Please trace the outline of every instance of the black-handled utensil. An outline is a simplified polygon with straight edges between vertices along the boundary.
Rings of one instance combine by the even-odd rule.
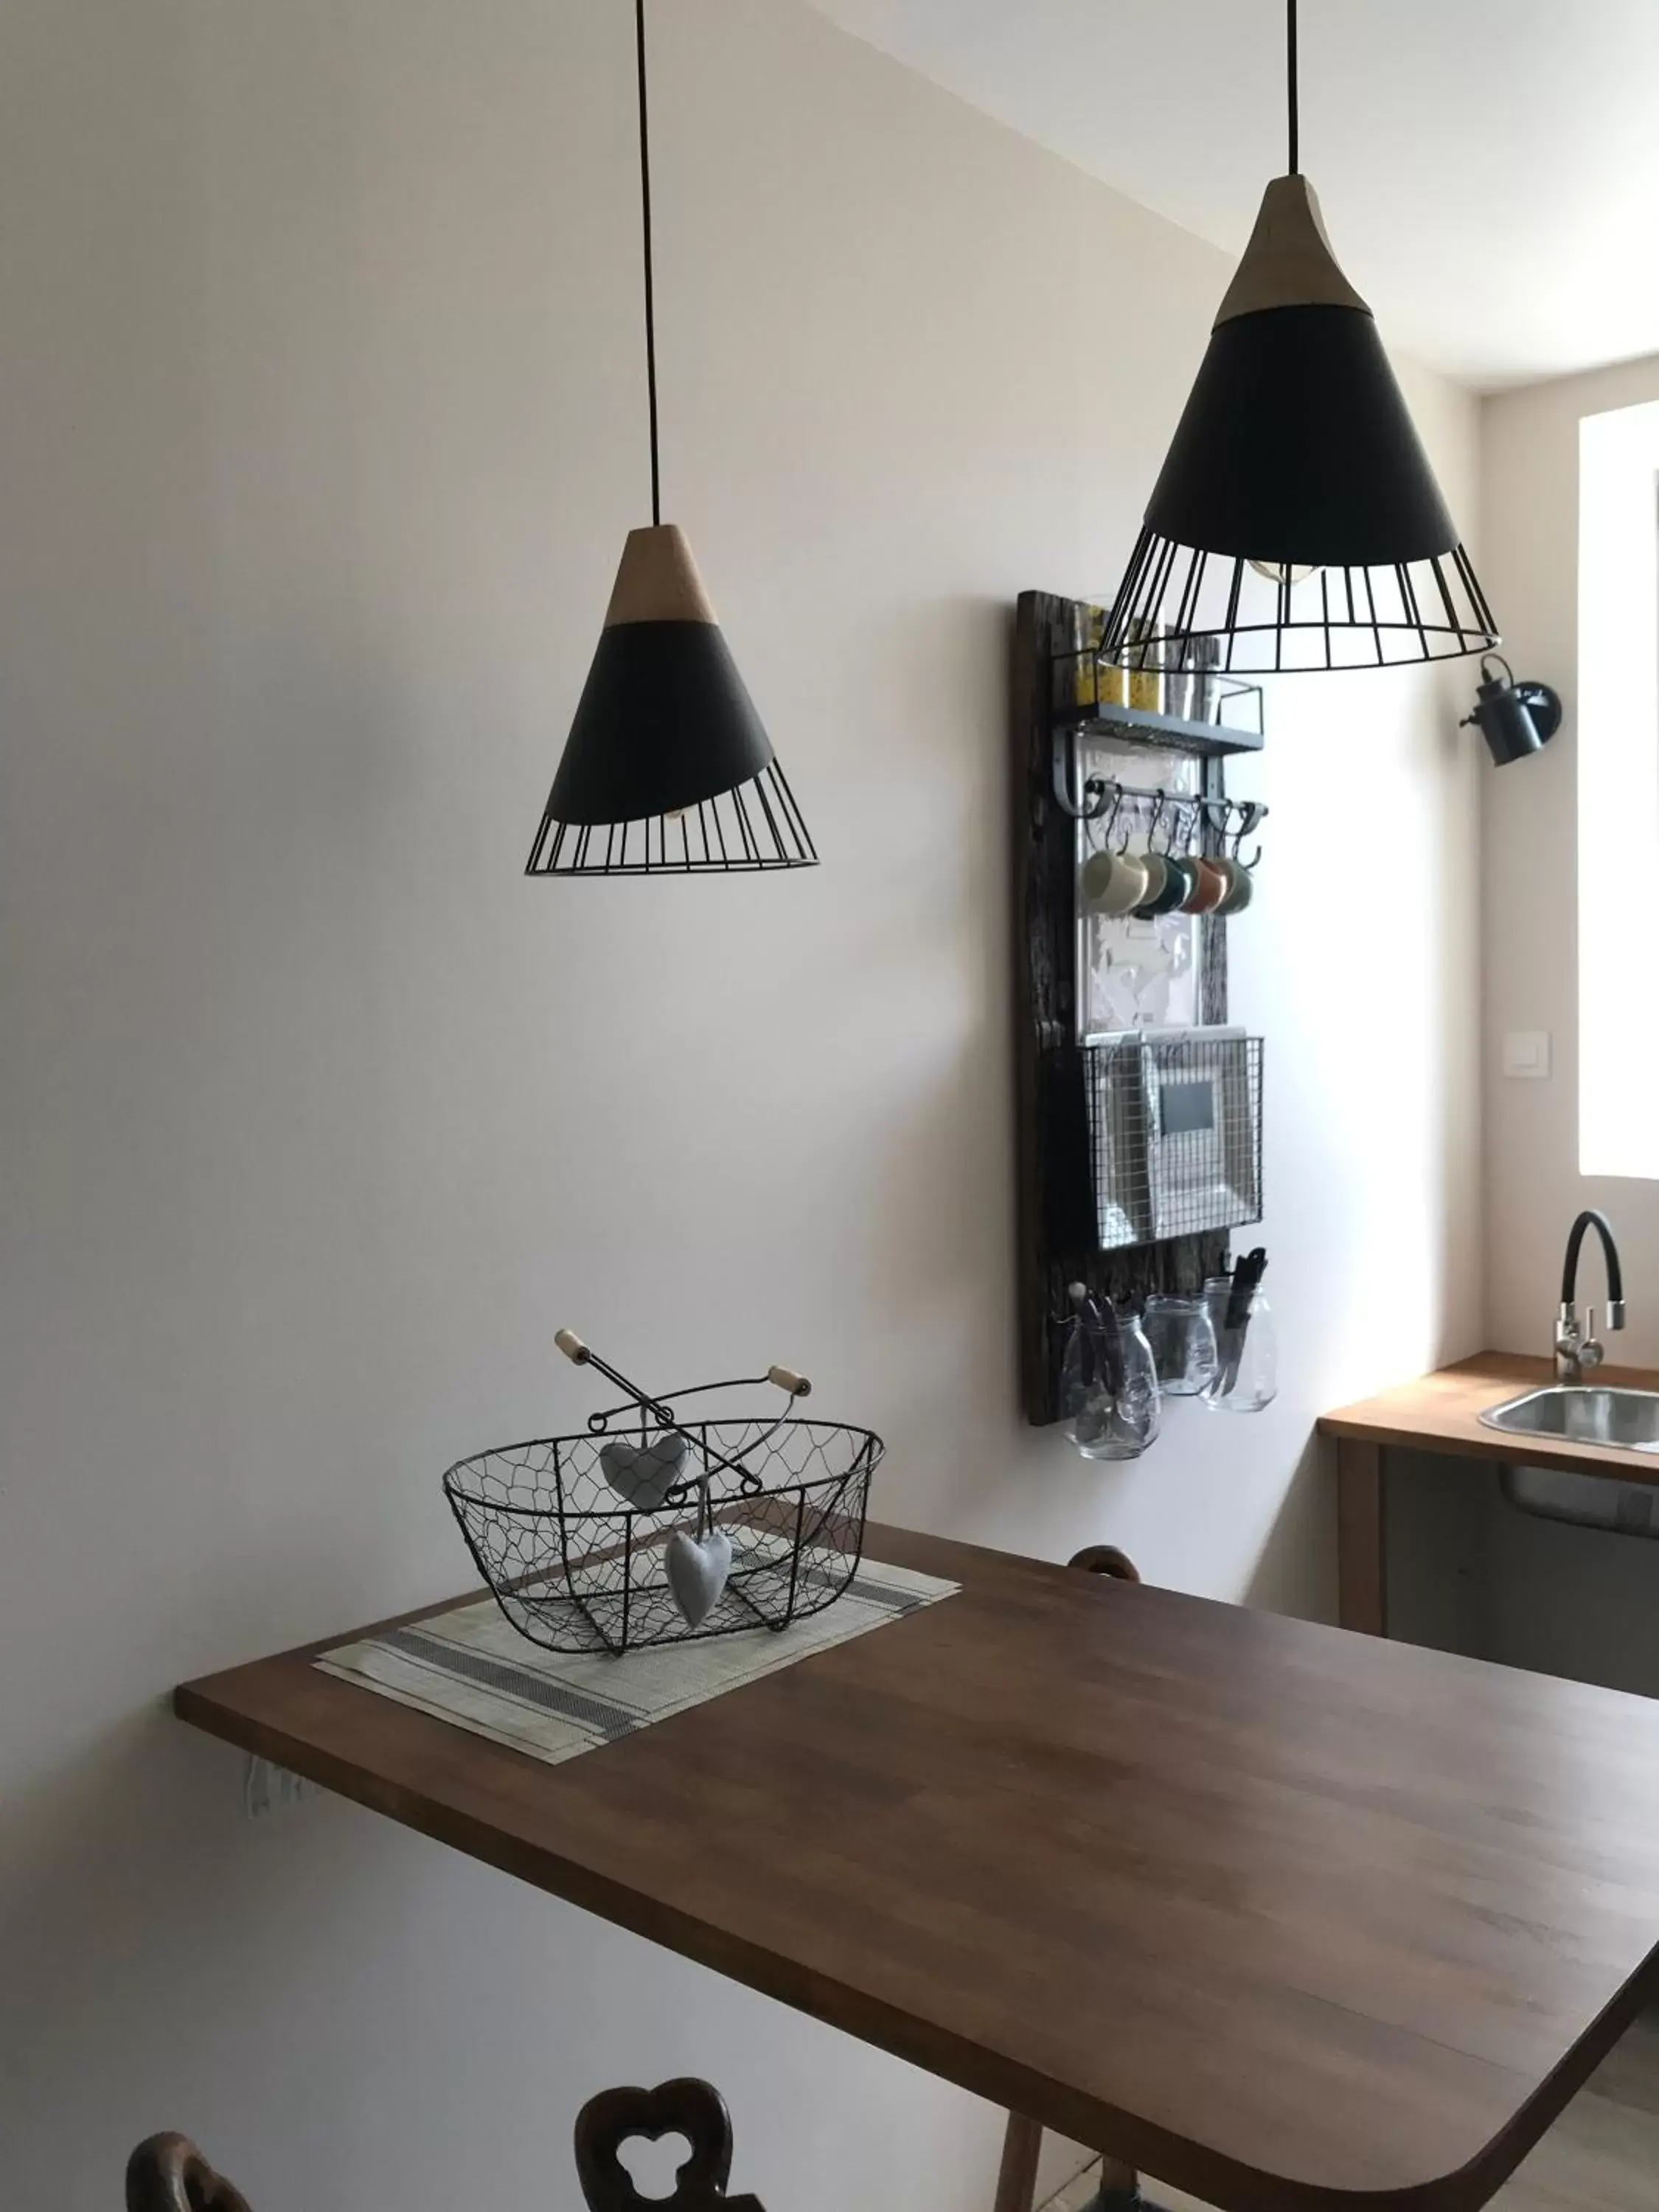
[[[1213,1394],[1222,1396],[1237,1386],[1252,1300],[1268,1262],[1265,1248],[1256,1247],[1237,1262],[1231,1274],[1231,1282],[1218,1334],[1218,1374]]]

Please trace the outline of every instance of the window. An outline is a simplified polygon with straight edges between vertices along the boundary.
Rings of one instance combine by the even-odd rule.
[[[1579,1167],[1583,1175],[1659,1179],[1659,924],[1654,901],[1659,884],[1659,402],[1584,417],[1580,423],[1577,775],[1578,799]]]

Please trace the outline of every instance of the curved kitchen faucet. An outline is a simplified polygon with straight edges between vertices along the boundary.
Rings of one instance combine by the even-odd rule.
[[[1581,1384],[1587,1371],[1600,1366],[1605,1356],[1604,1347],[1594,1334],[1594,1307],[1587,1307],[1581,1324],[1576,1304],[1577,1268],[1585,1232],[1593,1226],[1599,1236],[1604,1253],[1607,1285],[1607,1328],[1609,1333],[1623,1330],[1626,1316],[1620,1261],[1610,1223],[1600,1211],[1587,1208],[1577,1215],[1570,1232],[1564,1264],[1561,1294],[1553,1342],[1557,1383]]]

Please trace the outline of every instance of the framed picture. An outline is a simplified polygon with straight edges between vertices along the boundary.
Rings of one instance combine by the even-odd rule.
[[[1228,1229],[1261,1219],[1262,1042],[1234,1028],[1163,1031],[1136,1030],[1097,1041],[1089,1054],[1091,1139],[1099,1247],[1108,1249]]]

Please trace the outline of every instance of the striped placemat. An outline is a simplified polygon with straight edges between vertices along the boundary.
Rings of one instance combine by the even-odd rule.
[[[488,1595],[448,1612],[331,1650],[314,1660],[319,1668],[551,1764],[562,1763],[956,1594],[961,1585],[886,1564],[865,1560],[847,1593],[828,1607],[776,1633],[765,1628],[629,1651],[622,1656],[554,1654],[520,1637]]]

